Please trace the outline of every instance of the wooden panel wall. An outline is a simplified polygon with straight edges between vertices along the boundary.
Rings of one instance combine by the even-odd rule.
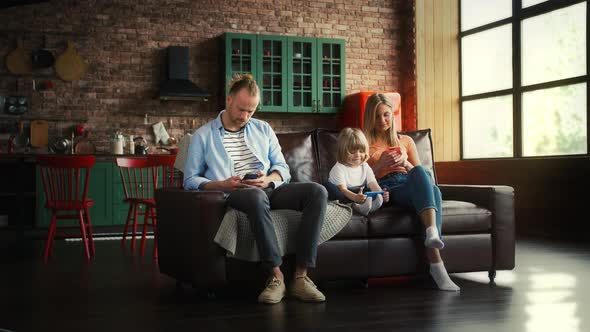
[[[418,129],[431,128],[433,132],[435,157],[436,161],[456,161],[460,159],[460,142],[459,97],[458,26],[458,0],[416,0],[416,71],[417,93],[417,111]]]

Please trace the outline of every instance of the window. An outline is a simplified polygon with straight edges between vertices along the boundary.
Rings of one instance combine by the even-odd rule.
[[[588,155],[587,58],[587,1],[574,0],[460,0],[460,85],[462,159]]]

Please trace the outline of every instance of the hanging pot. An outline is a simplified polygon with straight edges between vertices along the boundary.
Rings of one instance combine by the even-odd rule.
[[[31,57],[33,67],[36,68],[47,68],[52,66],[55,62],[55,58],[53,54],[49,51],[45,49],[37,49],[32,52],[32,59]]]

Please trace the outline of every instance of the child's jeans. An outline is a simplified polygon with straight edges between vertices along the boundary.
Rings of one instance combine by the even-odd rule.
[[[328,192],[328,198],[330,201],[334,200],[338,200],[339,202],[343,204],[354,203],[354,202],[346,197],[340,190],[337,186],[329,181],[327,181],[325,185],[326,188]],[[357,186],[358,187],[348,187],[348,190],[352,191],[354,193],[358,193],[361,187]]]
[[[407,173],[392,173],[378,180],[378,183],[382,189],[390,191],[390,203],[414,210],[419,215],[424,209],[431,208],[435,208],[436,224],[439,234],[442,239],[442,202],[441,193],[438,187],[434,185],[430,174],[422,166],[418,165],[413,168]]]

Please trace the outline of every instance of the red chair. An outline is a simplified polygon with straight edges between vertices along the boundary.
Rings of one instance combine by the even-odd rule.
[[[174,166],[176,155],[174,154],[153,154],[147,156],[148,161],[152,164],[152,166],[158,169],[155,173],[156,175],[160,175],[160,168],[162,171],[162,187],[173,187],[182,188],[182,179],[179,172],[175,170]]]
[[[51,210],[51,221],[49,226],[47,242],[45,247],[44,256],[45,264],[53,251],[58,219],[78,219],[85,252],[86,259],[90,261],[90,257],[95,255],[95,250],[90,215],[88,209],[94,204],[93,200],[87,197],[88,185],[91,167],[95,166],[95,156],[39,156],[38,160],[46,202],[45,207]],[[76,214],[59,214],[63,211],[76,211]]]
[[[116,162],[119,169],[124,191],[124,201],[129,203],[129,207],[121,246],[126,247],[126,239],[131,221],[133,220],[133,230],[131,244],[131,250],[134,251],[136,244],[137,224],[138,216],[143,215],[144,219],[141,243],[140,254],[144,256],[148,225],[153,227],[152,228],[155,237],[157,230],[157,224],[155,212],[155,208],[154,191],[157,186],[157,168],[153,167],[149,160],[142,158],[116,158]],[[154,240],[154,258],[157,259],[157,242]],[[144,207],[144,211],[140,212],[141,207]],[[149,221],[151,218],[151,225]]]

